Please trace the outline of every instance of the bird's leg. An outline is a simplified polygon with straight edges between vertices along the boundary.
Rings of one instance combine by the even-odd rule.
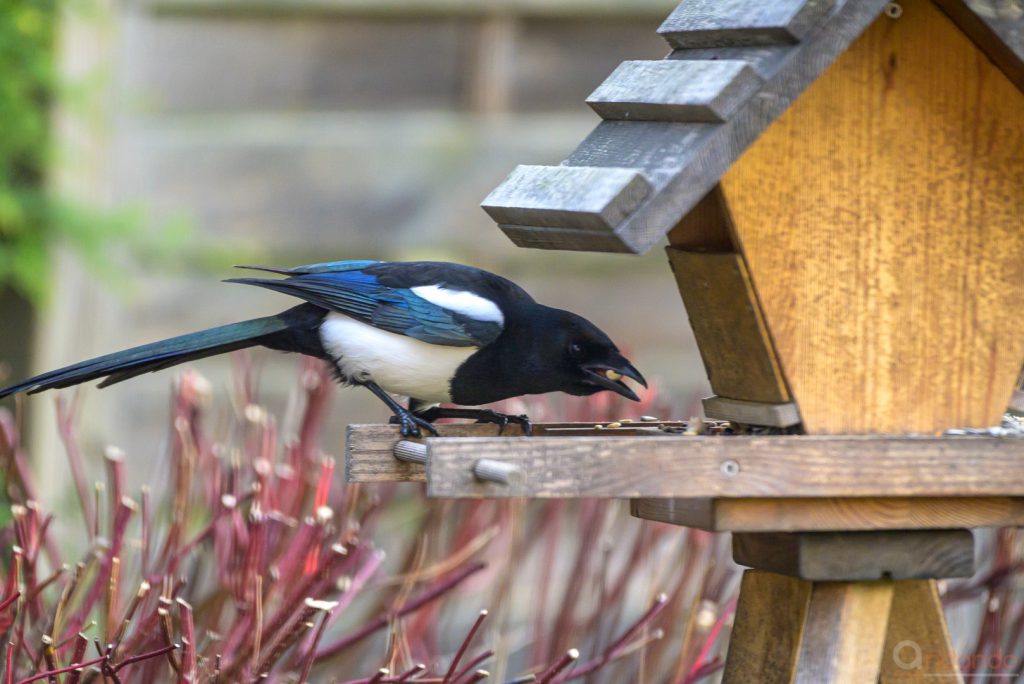
[[[398,423],[401,427],[401,434],[405,437],[421,437],[420,427],[435,435],[439,434],[430,421],[416,415],[399,403],[378,385],[371,381],[365,381],[360,383],[385,403],[394,413]]]
[[[522,429],[524,434],[528,436],[532,434],[532,425],[528,416],[524,415],[513,415],[505,414],[489,409],[447,407],[432,406],[421,411],[416,412],[416,416],[432,422],[441,418],[465,418],[474,419],[482,423],[493,423],[499,425],[499,434],[501,434],[509,423],[518,424]]]

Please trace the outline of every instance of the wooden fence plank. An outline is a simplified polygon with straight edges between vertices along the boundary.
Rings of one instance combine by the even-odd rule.
[[[673,0],[632,0],[628,3],[614,2],[607,0],[509,0],[144,0],[139,4],[145,9],[167,15],[212,15],[245,17],[263,14],[279,17],[310,15],[373,17],[383,19],[428,18],[476,18],[503,17],[539,19],[591,19],[620,17],[630,19],[645,17],[660,19],[673,9]]]

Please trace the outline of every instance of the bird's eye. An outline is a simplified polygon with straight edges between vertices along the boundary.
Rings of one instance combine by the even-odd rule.
[[[569,352],[571,357],[578,360],[583,357],[583,349],[581,345],[577,343],[571,343],[569,347]]]

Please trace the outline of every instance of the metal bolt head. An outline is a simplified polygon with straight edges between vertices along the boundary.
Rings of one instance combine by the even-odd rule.
[[[883,12],[891,19],[899,19],[903,14],[903,7],[897,2],[888,2]]]
[[[724,461],[720,464],[720,471],[722,475],[728,478],[732,478],[739,474],[740,470],[740,466],[737,461],[729,459]]]

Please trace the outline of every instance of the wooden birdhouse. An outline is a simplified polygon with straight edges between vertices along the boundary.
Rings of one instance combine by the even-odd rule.
[[[684,1],[659,30],[675,50],[665,60],[625,62],[587,100],[604,120],[559,167],[521,166],[485,200],[484,207],[515,243],[529,248],[644,252],[668,235],[670,257],[714,390],[722,398],[774,405],[795,404],[807,433],[938,433],[947,428],[998,424],[1024,360],[1024,316],[1019,315],[1024,276],[1024,56],[1016,53],[961,2]]]
[[[734,558],[753,569],[745,575],[724,681],[728,682],[962,681],[943,620],[934,578],[969,575],[973,568],[972,528],[1024,524],[1024,440],[982,429],[1000,425],[1024,361],[1024,39],[1024,20],[1002,25],[960,0],[685,0],[658,29],[673,50],[663,61],[625,61],[587,99],[602,121],[558,167],[520,166],[484,200],[483,207],[517,245],[532,248],[639,253],[668,238],[668,256],[715,395],[704,402],[708,417],[773,428],[777,434],[691,437],[586,431],[551,425],[534,438],[446,437],[428,440],[423,456],[430,493],[439,496],[597,496],[633,498],[633,513],[642,517],[734,533]],[[352,431],[349,469],[356,478],[424,477],[422,466],[388,461],[397,436],[383,428]],[[504,477],[474,471],[482,456],[508,468]],[[451,435],[484,434],[464,426]]]

